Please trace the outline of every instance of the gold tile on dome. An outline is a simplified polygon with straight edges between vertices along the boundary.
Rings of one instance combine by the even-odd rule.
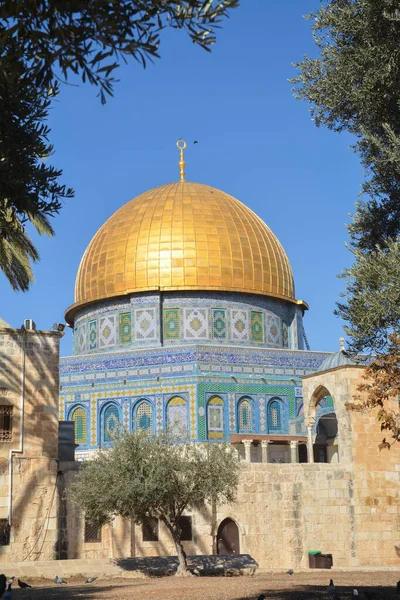
[[[290,264],[284,251],[278,240],[265,224],[245,206],[229,195],[205,185],[186,182],[180,182],[159,187],[144,193],[120,208],[103,226],[90,243],[77,275],[75,290],[75,301],[78,306],[102,298],[116,296],[129,292],[159,289],[164,286],[170,289],[213,289],[227,291],[232,290],[245,292],[250,289],[265,295],[278,295],[294,302],[294,285]]]

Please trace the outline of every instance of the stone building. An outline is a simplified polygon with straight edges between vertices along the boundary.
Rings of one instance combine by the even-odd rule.
[[[57,497],[58,445],[59,344],[62,334],[55,331],[39,331],[23,328],[15,329],[0,318],[0,554],[1,560],[29,560],[54,558],[58,534],[58,501]]]
[[[237,503],[184,516],[182,523],[187,553],[250,553],[262,567],[306,567],[309,549],[332,553],[335,566],[398,565],[399,522],[398,507],[400,462],[397,448],[381,453],[377,449],[381,433],[375,415],[348,412],[345,404],[353,397],[364,368],[351,362],[342,348],[337,354],[309,351],[302,322],[308,304],[296,298],[291,266],[281,244],[264,222],[242,203],[216,188],[184,181],[183,147],[181,142],[181,181],[150,190],[120,208],[97,232],[84,254],[77,274],[74,304],[66,310],[66,321],[73,329],[73,355],[60,360],[59,420],[75,427],[76,461],[58,462],[57,508],[48,504],[57,469],[50,468],[34,529],[47,510],[57,524],[44,530],[53,544],[53,557],[82,558],[174,554],[173,544],[159,523],[152,521],[139,526],[116,519],[112,526],[94,527],[69,503],[68,488],[80,463],[101,448],[110,447],[115,430],[172,431],[181,442],[227,441],[235,446],[243,459]],[[44,380],[49,375],[48,394],[32,392],[46,417],[35,432],[38,447],[43,446],[41,461],[55,461],[58,438],[56,414],[57,360],[48,345],[57,350],[59,334],[44,332],[33,333],[4,329],[12,338],[46,340],[45,357],[36,356]],[[0,551],[25,558],[18,541],[18,518],[3,499],[3,516],[11,521],[11,537]],[[18,394],[7,402],[0,401],[4,432],[8,406],[12,404],[17,420]],[[9,443],[6,432],[0,449],[7,458]],[[23,497],[25,492],[15,484],[15,492]],[[39,544],[38,556],[48,556]],[[32,466],[36,487],[41,489]],[[15,455],[13,465],[23,457]]]

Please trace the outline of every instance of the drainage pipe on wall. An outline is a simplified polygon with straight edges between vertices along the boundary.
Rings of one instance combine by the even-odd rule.
[[[8,521],[10,528],[12,523],[12,497],[13,475],[13,455],[18,453],[19,454],[23,454],[23,439],[24,417],[25,384],[25,362],[26,350],[25,345],[26,335],[26,331],[22,329],[21,334],[22,343],[21,346],[21,370],[20,393],[20,416],[19,439],[19,447],[15,449],[11,449],[9,452],[9,479],[8,502]]]

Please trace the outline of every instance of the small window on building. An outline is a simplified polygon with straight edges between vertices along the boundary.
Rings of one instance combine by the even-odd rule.
[[[142,528],[142,537],[143,541],[153,542],[157,542],[159,540],[158,527],[158,518],[148,517],[143,521]]]
[[[101,536],[102,530],[100,525],[95,521],[89,519],[85,519],[85,526],[84,539],[85,543],[96,543],[101,542]]]
[[[85,445],[87,442],[87,415],[85,409],[81,407],[77,407],[73,412],[71,417],[74,424],[75,438],[75,442],[79,445]]]
[[[0,406],[0,441],[5,442],[12,441],[12,426],[13,406]]]
[[[0,519],[0,546],[6,546],[10,544],[10,525],[9,527],[8,519]]]
[[[181,529],[181,541],[192,541],[192,517],[188,516],[181,516],[179,520],[179,524]]]
[[[240,431],[252,431],[252,422],[251,405],[248,400],[241,400],[239,404],[238,415],[239,419],[239,427]]]

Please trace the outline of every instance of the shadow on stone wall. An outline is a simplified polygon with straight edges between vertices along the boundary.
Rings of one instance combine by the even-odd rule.
[[[19,431],[22,361],[22,350],[25,349],[25,405],[23,429],[24,451],[23,460],[18,453],[13,456],[13,466],[14,476],[19,475],[19,481],[15,480],[13,488],[13,528],[17,543],[23,545],[23,554],[34,560],[38,557],[46,539],[46,520],[53,515],[56,505],[55,489],[57,468],[58,422],[58,381],[59,340],[53,338],[62,336],[54,332],[47,334],[39,332],[25,332],[18,330],[6,330],[1,337],[2,345],[0,353],[0,394],[10,404],[14,406],[16,418],[13,424],[13,441],[3,445],[4,454],[0,457],[0,469],[2,474],[8,476],[8,462],[5,455],[12,449],[17,449],[20,443]],[[29,541],[20,539],[20,531],[26,527],[29,520]],[[35,468],[27,462],[25,458],[34,458]],[[49,555],[49,549],[45,554]]]

